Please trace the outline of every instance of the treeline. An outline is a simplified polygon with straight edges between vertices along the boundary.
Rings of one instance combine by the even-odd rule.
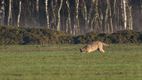
[[[142,31],[141,25],[142,25],[141,21],[142,17],[142,0],[0,0],[0,23],[3,25],[10,25],[20,27],[20,26],[25,27],[43,28],[47,28],[51,30],[59,31],[63,31],[67,33],[74,34],[81,34],[90,32],[103,33],[113,33],[122,30],[129,30]]]
[[[141,43],[142,41],[142,32],[137,32],[130,30],[128,30],[120,31],[116,33],[108,34],[102,33],[98,34],[94,32],[91,32],[84,35],[80,35],[76,36],[66,33],[57,31],[52,31],[48,29],[32,28],[22,28],[8,27],[1,26],[0,29],[0,45],[4,45],[21,44],[19,45],[34,44],[44,45],[51,44],[82,44],[87,43],[89,42],[98,40],[103,41],[109,43]]]

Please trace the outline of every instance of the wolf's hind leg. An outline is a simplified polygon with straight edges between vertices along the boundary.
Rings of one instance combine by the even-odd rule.
[[[102,47],[99,47],[99,51],[103,53],[105,52]]]

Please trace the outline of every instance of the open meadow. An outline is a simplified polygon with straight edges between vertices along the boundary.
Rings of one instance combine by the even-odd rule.
[[[4,46],[0,46],[0,80],[142,80],[142,44],[113,44],[108,47],[105,47],[106,52],[104,54],[97,51],[89,54],[81,53],[79,52],[79,48],[83,46],[82,44],[76,45],[71,45],[66,44],[62,45],[47,45],[43,46],[37,45],[16,45]]]

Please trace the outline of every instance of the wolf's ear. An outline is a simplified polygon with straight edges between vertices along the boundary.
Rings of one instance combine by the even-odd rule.
[[[82,49],[83,48],[80,48],[80,52],[83,52]]]

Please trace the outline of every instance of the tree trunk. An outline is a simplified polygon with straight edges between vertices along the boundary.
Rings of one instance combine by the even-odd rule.
[[[113,29],[112,16],[112,8],[110,2],[110,0],[107,0],[108,12],[108,27],[107,25],[108,29],[108,32],[106,33],[113,33]]]
[[[123,14],[124,22],[123,20],[124,24],[124,28],[126,31],[127,27],[127,11],[126,4],[126,0],[123,0]]]
[[[70,32],[68,33],[72,34],[71,23],[71,18],[70,9],[70,5],[69,0],[66,0],[66,4],[68,9],[67,8],[68,15],[66,23],[66,27],[69,27],[67,28],[66,28],[66,32]]]
[[[110,6],[108,0],[106,0],[106,4],[105,13],[103,13],[104,16],[102,24],[103,30],[104,33],[108,33],[109,31],[108,26],[109,28],[108,24],[109,25],[108,21],[109,22],[108,16],[110,16],[108,14],[110,9],[109,6]],[[102,10],[102,12],[103,12],[103,11]]]
[[[47,27],[49,30],[50,27],[48,26],[50,26],[49,22],[49,18],[48,9],[48,0],[45,0],[45,6],[46,18]]]
[[[39,0],[36,0],[36,12],[39,12]]]
[[[132,11],[132,7],[130,5],[128,8],[128,22],[129,30],[133,30],[133,22]]]
[[[4,0],[1,0],[0,3],[0,24],[4,24],[4,19],[5,13]]]
[[[12,18],[12,0],[9,0],[9,6],[8,19],[8,25],[10,25],[12,21],[11,22]]]
[[[95,14],[93,16],[93,20],[91,21],[91,25],[93,28],[95,32],[100,32],[100,28],[101,26],[99,18],[99,8],[98,7],[99,3],[98,5],[99,0],[93,0],[94,5],[95,9],[94,7],[95,12],[94,10]]]
[[[80,32],[79,26],[80,28],[79,23],[79,16],[78,18],[79,12],[78,14],[79,6],[79,0],[75,0],[75,2],[76,6],[75,4],[76,10],[75,14],[76,13],[75,15],[75,19],[73,31],[74,31],[73,34],[76,35],[77,33],[81,33]]]
[[[87,25],[89,29],[89,31],[93,32],[91,31],[93,31],[93,27],[91,25],[91,20],[93,20],[92,11],[93,13],[94,5],[94,1],[96,0],[90,2],[92,3],[90,4],[91,6],[89,10],[88,15],[87,24],[89,25]]]
[[[85,31],[89,31],[89,30],[90,26],[89,28],[88,23],[89,19],[88,21],[88,16],[86,4],[84,0],[83,1],[83,3],[84,7],[83,5],[84,13],[83,14],[85,22]]]
[[[60,13],[62,8],[63,2],[63,0],[60,0],[60,5],[58,11],[58,22],[57,27],[57,31],[60,31],[61,22]]]
[[[20,24],[21,12],[21,5],[22,3],[23,2],[19,1],[19,10],[17,22],[17,25],[19,28]]]

